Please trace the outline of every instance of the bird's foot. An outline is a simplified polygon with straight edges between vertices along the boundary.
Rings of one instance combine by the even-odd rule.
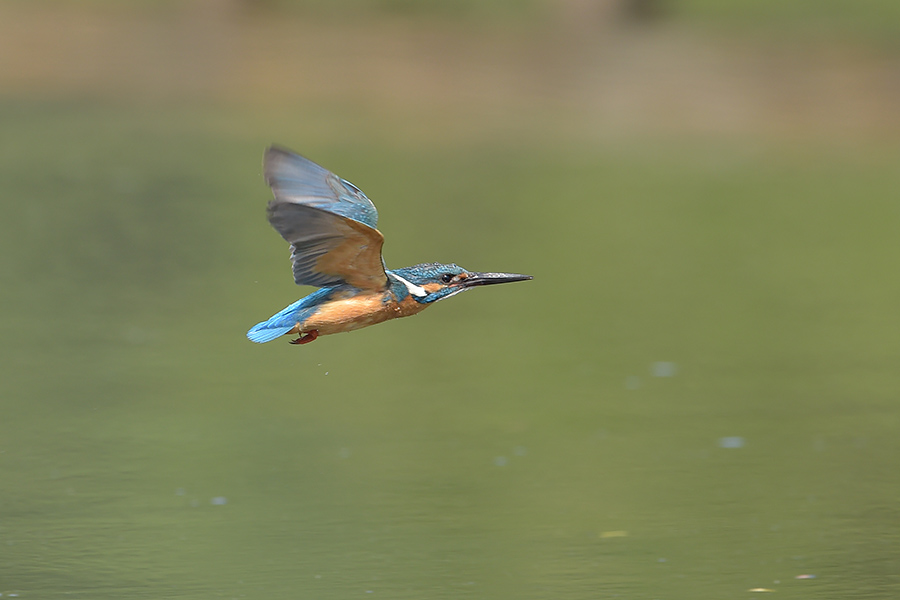
[[[312,330],[303,335],[302,333],[300,338],[290,340],[289,344],[296,345],[306,344],[312,342],[318,338],[319,334],[317,330]]]

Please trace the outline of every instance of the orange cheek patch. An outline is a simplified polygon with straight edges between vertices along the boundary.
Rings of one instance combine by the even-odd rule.
[[[438,283],[429,283],[422,286],[428,293],[432,293],[441,290],[444,286]]]

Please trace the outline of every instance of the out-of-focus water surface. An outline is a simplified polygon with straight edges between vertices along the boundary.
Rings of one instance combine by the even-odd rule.
[[[24,598],[764,598],[888,598],[900,595],[900,375],[899,153],[895,87],[854,79],[860,65],[890,73],[899,60],[894,49],[849,36],[851,68],[821,49],[819,34],[768,65],[799,61],[847,78],[782,79],[745,62],[771,44],[749,35],[734,46],[707,32],[748,71],[724,77],[688,71],[673,83],[663,66],[696,56],[698,42],[663,17],[585,41],[603,61],[569,48],[558,56],[491,54],[485,67],[469,42],[500,52],[481,36],[495,26],[518,53],[521,31],[465,17],[385,17],[385,47],[326,52],[291,63],[267,62],[266,30],[314,29],[302,14],[230,13],[226,26],[241,36],[231,66],[210,76],[203,42],[183,59],[153,36],[175,33],[184,44],[210,6],[136,16],[96,4],[84,10],[63,6],[3,8],[39,38],[68,18],[74,25],[60,54],[7,59],[0,75],[10,86],[0,105],[0,594]],[[293,286],[286,245],[265,222],[261,154],[270,141],[293,147],[361,187],[378,205],[388,267],[450,260],[471,269],[530,272],[532,282],[482,289],[442,303],[418,316],[292,348],[284,340],[258,346],[244,339],[245,330],[310,290]],[[404,56],[419,43],[435,50],[429,64],[447,76],[417,70]],[[531,79],[504,81],[502,65],[547,61]],[[610,66],[606,43],[622,44],[635,63],[620,73]],[[423,43],[409,19],[424,18],[438,41]],[[151,54],[138,68],[105,52],[119,44],[124,56]],[[371,80],[352,68],[369,60],[383,69]],[[763,98],[745,98],[756,77],[770,85]],[[283,93],[283,101],[255,97],[254,86]],[[588,64],[559,71],[572,51]],[[670,104],[652,96],[657,83],[673,94]],[[468,85],[447,100],[446,79]]]

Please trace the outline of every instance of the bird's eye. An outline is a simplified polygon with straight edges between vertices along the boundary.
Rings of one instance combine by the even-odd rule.
[[[440,279],[444,283],[449,283],[453,280],[454,276],[454,275],[447,273],[442,275]]]

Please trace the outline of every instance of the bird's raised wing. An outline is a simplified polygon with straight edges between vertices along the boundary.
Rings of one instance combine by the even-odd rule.
[[[377,212],[374,205],[358,188],[311,161],[282,148],[270,147],[265,154],[264,167],[266,181],[274,193],[274,199],[268,204],[268,219],[272,226],[291,244],[294,280],[297,284],[324,287],[346,282],[361,289],[380,290],[389,286],[381,255],[383,236],[376,228]]]

